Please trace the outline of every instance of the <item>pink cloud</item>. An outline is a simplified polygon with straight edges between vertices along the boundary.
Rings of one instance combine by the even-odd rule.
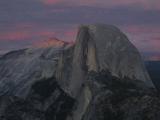
[[[39,31],[34,33],[35,35],[36,36],[49,37],[55,36],[56,34],[56,33],[52,31],[46,31],[48,30],[44,31]]]
[[[159,41],[160,41],[160,36],[156,36],[158,37],[153,37],[154,40]]]
[[[32,23],[20,23],[11,27],[13,28],[11,29],[9,29],[5,31],[0,33],[0,41],[9,40],[17,40],[15,41],[20,40],[20,41],[25,40],[31,40],[31,39],[35,41],[39,39],[46,39],[52,37],[57,37],[63,40],[68,41],[74,41],[75,39],[76,33],[76,29],[74,28],[67,28],[69,27],[65,28],[66,27],[62,28],[57,28],[55,29],[42,27]]]
[[[0,33],[0,40],[22,40],[31,38],[33,34],[31,33],[33,33],[32,30],[33,30],[37,27],[31,23],[17,23],[19,24],[15,24],[15,25],[10,28],[12,29],[8,28],[9,29]]]
[[[29,38],[29,33],[26,31],[12,31],[10,32],[0,33],[0,40],[20,40],[24,39]]]
[[[47,37],[45,38],[55,36],[55,33],[51,31],[44,30],[40,31],[32,31],[30,30],[26,31],[20,30],[22,31],[18,30],[20,31],[9,31],[2,33],[0,33],[0,40],[29,40],[30,38],[37,37],[43,37],[41,38]]]
[[[144,33],[146,34],[151,33],[158,33],[159,35],[160,31],[160,27],[159,26],[149,25],[126,25],[128,26],[123,26],[123,29],[127,31],[128,32],[129,32],[133,34],[139,34],[137,33],[141,34],[145,34]]]
[[[152,61],[159,61],[160,59],[160,55],[155,56],[157,55],[152,55],[154,56],[150,56],[148,59]]]

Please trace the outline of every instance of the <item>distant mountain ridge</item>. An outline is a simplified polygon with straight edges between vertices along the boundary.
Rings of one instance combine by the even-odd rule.
[[[149,73],[152,80],[157,88],[158,89],[160,90],[160,61],[147,61],[145,62],[146,66],[146,67]]]

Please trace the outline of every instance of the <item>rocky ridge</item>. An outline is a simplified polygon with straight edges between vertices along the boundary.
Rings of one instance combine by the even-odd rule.
[[[66,44],[62,46],[61,42],[56,42],[56,47],[52,46],[27,49],[11,52],[5,55],[3,55],[0,59],[0,119],[5,120],[107,120],[150,120],[156,120],[160,119],[160,106],[159,98],[155,90],[155,88],[146,70],[140,55],[138,51],[133,44],[129,42],[128,38],[116,27],[108,25],[97,24],[95,25],[84,25],[80,26],[75,45]]]

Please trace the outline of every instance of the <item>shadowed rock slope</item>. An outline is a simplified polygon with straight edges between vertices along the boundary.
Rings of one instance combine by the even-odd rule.
[[[2,56],[0,59],[0,118],[2,120],[160,120],[160,106],[159,97],[156,92],[153,84],[145,68],[140,55],[136,48],[132,45],[124,34],[117,28],[113,26],[96,24],[97,25],[84,25],[80,26],[75,45],[66,44],[61,46],[51,46],[43,48],[26,49],[12,52]]]

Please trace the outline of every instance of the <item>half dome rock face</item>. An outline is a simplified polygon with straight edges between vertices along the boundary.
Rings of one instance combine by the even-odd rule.
[[[99,72],[105,70],[111,71],[112,75],[116,76],[120,78],[128,77],[128,78],[145,82],[147,86],[154,87],[146,70],[140,55],[137,49],[119,29],[113,26],[97,24],[98,25],[86,25],[80,27],[79,32],[77,38],[75,49],[75,57],[73,61],[75,65],[75,67],[79,65],[80,63],[80,66],[85,66],[88,71],[92,71]],[[79,63],[76,62],[79,60]]]
[[[150,79],[141,59],[141,57],[138,51],[134,46],[134,45],[130,43],[126,36],[117,28],[112,26],[104,25],[84,25],[80,26],[76,41],[74,48],[70,48],[63,53],[59,61],[57,69],[57,78],[59,83],[64,91],[75,99],[76,99],[77,103],[72,113],[72,118],[68,117],[67,120],[83,120],[81,119],[88,120],[100,120],[102,119],[87,118],[94,115],[91,111],[96,108],[89,107],[92,103],[95,104],[98,102],[101,97],[107,96],[107,94],[113,94],[108,91],[106,93],[102,92],[104,90],[105,84],[111,84],[107,82],[111,82],[113,78],[108,76],[114,76],[122,82],[131,83],[135,84],[141,88],[141,89],[145,88],[155,88],[152,82]],[[103,95],[96,98],[98,94],[101,94],[101,91]],[[95,98],[96,103],[93,103]],[[89,114],[87,112],[89,108]],[[142,84],[140,86],[137,84]],[[88,116],[86,118],[83,116]],[[112,119],[115,120],[117,119]]]

